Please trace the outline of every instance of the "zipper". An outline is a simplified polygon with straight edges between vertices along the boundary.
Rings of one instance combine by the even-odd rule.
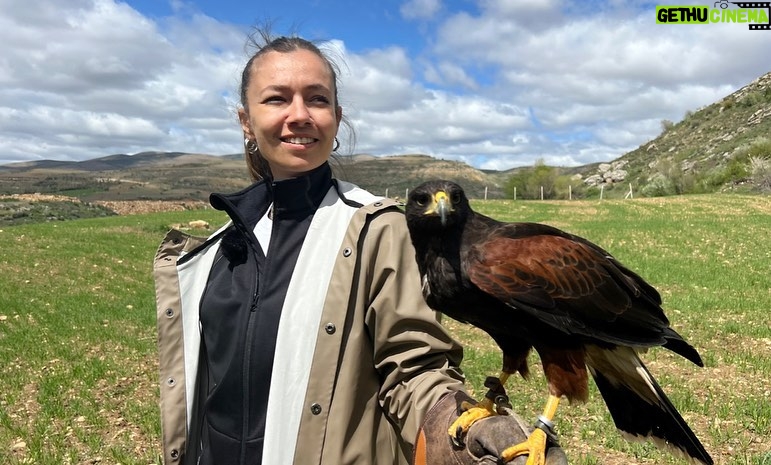
[[[260,293],[259,289],[261,284],[260,273],[257,254],[253,247],[250,247],[254,265],[254,274],[255,278],[253,282],[254,287],[247,325],[247,329],[243,343],[243,347],[244,355],[242,369],[242,407],[243,411],[242,424],[241,447],[239,463],[244,464],[246,460],[247,439],[249,429],[250,413],[250,380],[249,376],[251,364],[251,342],[254,334],[257,316],[256,311],[258,305]]]

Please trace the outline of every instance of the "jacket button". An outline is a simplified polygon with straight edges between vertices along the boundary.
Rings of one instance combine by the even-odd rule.
[[[335,333],[336,329],[336,327],[333,323],[329,322],[331,323],[326,323],[324,328],[326,332],[326,333],[331,335]]]
[[[176,384],[176,380],[174,379],[176,378],[170,377],[166,380],[166,384],[170,387],[174,387]]]
[[[383,205],[384,204],[380,201],[378,201],[373,204],[375,207],[379,207]]]
[[[171,459],[176,461],[179,457],[179,452],[177,449],[173,449],[170,451],[170,455]]]
[[[322,408],[320,404],[316,403],[313,403],[310,408],[311,413],[314,415],[318,415],[322,412]]]
[[[346,247],[343,251],[343,256],[345,257],[349,257],[352,253],[352,249],[348,247]]]
[[[165,310],[165,314],[168,318],[172,318],[174,315],[174,311],[172,308],[168,308]]]

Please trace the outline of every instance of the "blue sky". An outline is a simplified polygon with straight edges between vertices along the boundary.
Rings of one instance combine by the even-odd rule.
[[[750,31],[746,24],[666,25],[655,24],[655,3],[638,1],[502,0],[261,1],[211,0],[33,0],[34,8],[27,2],[0,0],[0,40],[5,46],[0,65],[0,164],[41,159],[80,160],[118,153],[135,153],[150,150],[221,154],[241,152],[242,137],[236,120],[238,77],[248,55],[244,47],[251,26],[272,19],[275,33],[295,33],[323,43],[341,65],[341,102],[356,131],[356,143],[343,145],[343,153],[367,153],[382,156],[416,152],[466,162],[479,168],[502,169],[533,164],[536,160],[566,166],[613,160],[660,134],[662,120],[679,121],[686,113],[717,101],[771,70],[771,31]]]
[[[398,43],[406,45],[414,51],[419,51],[421,40],[420,31],[403,20],[399,11],[400,3],[391,0],[385,2],[353,0],[321,1],[250,2],[240,1],[216,1],[172,2],[161,0],[131,0],[126,2],[134,8],[159,22],[170,17],[182,17],[186,15],[203,14],[231,24],[243,26],[247,28],[267,19],[272,19],[281,30],[288,31],[295,26],[302,35],[309,35],[319,40],[330,39],[344,40],[354,51],[377,48],[398,38]],[[268,11],[263,7],[270,4]]]

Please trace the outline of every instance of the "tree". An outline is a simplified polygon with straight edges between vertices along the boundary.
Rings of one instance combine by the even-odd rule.
[[[559,174],[557,169],[546,165],[543,159],[537,160],[532,168],[523,169],[512,175],[508,180],[505,189],[508,196],[514,198],[514,189],[516,188],[517,198],[532,199],[541,199],[541,189],[543,186],[543,195],[544,199],[551,199],[556,197],[555,185],[558,178]]]

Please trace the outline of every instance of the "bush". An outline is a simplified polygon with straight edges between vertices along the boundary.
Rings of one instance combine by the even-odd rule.
[[[747,150],[747,159],[755,158],[759,158],[763,159],[767,158],[771,158],[771,140],[765,137],[761,137],[753,141]]]
[[[761,190],[771,190],[771,159],[757,156],[751,156],[749,162],[752,180]]]
[[[675,189],[673,183],[668,177],[661,173],[656,173],[650,180],[641,190],[642,195],[649,197],[657,197],[675,194]]]

